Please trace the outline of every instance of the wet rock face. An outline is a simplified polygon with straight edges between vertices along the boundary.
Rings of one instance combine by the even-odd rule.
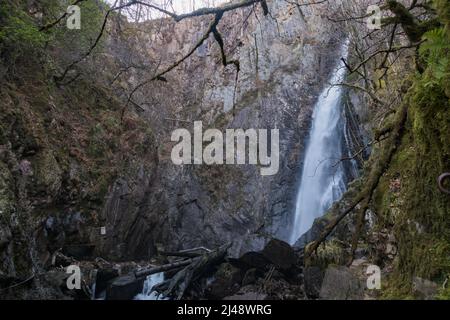
[[[217,45],[211,38],[184,63],[166,76],[167,82],[151,82],[133,98],[145,108],[141,113],[149,122],[158,140],[158,167],[147,183],[138,183],[135,188],[146,188],[146,199],[141,202],[123,206],[118,192],[112,191],[102,218],[117,230],[106,242],[105,248],[119,248],[116,252],[131,252],[138,255],[152,254],[156,248],[180,249],[198,246],[216,247],[231,240],[242,239],[255,232],[264,232],[283,239],[287,238],[293,209],[302,154],[309,130],[312,108],[332,69],[343,37],[331,22],[326,19],[321,6],[299,8],[284,1],[269,1],[270,17],[256,17],[246,9],[228,13],[224,16],[219,28],[225,41],[225,47],[229,60],[239,60],[241,69],[237,77],[234,65],[222,66]],[[170,135],[174,129],[185,128],[192,132],[193,122],[202,120],[204,129],[215,128],[222,131],[228,128],[280,129],[280,168],[277,175],[262,177],[257,166],[241,165],[205,166],[175,166],[170,159],[171,146]],[[185,20],[176,24],[170,21],[159,26],[162,34],[153,38],[140,34],[135,45],[142,60],[160,57],[167,66],[191,48],[192,44],[207,28],[209,20],[205,18]],[[125,80],[131,88],[149,76],[142,71],[136,71]],[[115,54],[122,58],[123,54],[115,48]],[[147,28],[154,28],[153,23],[148,23]]]

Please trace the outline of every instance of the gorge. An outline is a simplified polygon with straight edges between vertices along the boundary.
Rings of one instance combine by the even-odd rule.
[[[445,299],[449,298],[450,204],[447,180],[436,180],[449,171],[449,3],[444,0],[383,0],[379,7],[385,23],[380,30],[367,29],[366,16],[370,1],[235,0],[181,13],[157,1],[80,0],[81,29],[66,29],[67,1],[4,0],[0,5],[0,299],[13,299],[283,299],[388,299],[392,298]],[[249,161],[234,155],[224,158],[223,138],[228,131],[243,133],[241,147],[253,134],[266,132],[267,151],[262,144],[244,151]],[[217,138],[212,151],[210,138],[183,149],[193,151],[194,158],[182,164],[185,154],[173,163],[173,150],[180,157],[180,136],[196,137],[199,122]],[[67,266],[81,267],[82,288],[70,291],[65,284]],[[366,270],[375,264],[382,273],[381,290],[366,289]],[[208,164],[194,164],[209,150]]]

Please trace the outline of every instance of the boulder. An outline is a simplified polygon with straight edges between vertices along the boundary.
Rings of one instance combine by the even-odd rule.
[[[228,251],[228,257],[234,259],[238,259],[248,252],[259,252],[263,250],[266,245],[271,239],[271,238],[264,236],[256,234],[250,234],[243,238],[234,241],[231,248]]]
[[[269,261],[276,267],[282,270],[287,270],[291,268],[296,265],[297,261],[297,257],[292,247],[287,243],[283,241],[276,239],[272,239],[265,247],[262,252],[263,256]]]
[[[67,279],[69,275],[66,273],[64,269],[52,269],[47,272],[43,273],[39,278],[39,284],[43,289],[39,290],[42,295],[38,299],[54,299],[58,300],[77,299],[87,299],[86,295],[80,290],[69,290],[67,287]]]
[[[255,268],[259,270],[265,271],[271,263],[270,262],[262,253],[256,252],[247,252],[242,256],[238,259],[230,259],[231,262],[238,267],[244,270]]]
[[[315,299],[319,298],[323,280],[324,278],[324,273],[321,268],[320,268],[316,266],[311,266],[313,267],[306,267],[304,270],[304,286],[305,292],[309,299],[310,298]]]
[[[334,267],[330,267],[326,270],[319,295],[321,299],[330,300],[362,300],[364,297],[364,283],[357,277],[353,274],[349,268],[341,266],[336,266]]]
[[[242,282],[242,286],[244,286],[255,283],[258,277],[258,273],[257,269],[253,268],[248,270],[247,271],[244,276]]]
[[[252,247],[247,246],[245,251],[241,247],[240,252],[243,254],[236,259],[236,248],[229,260],[232,264],[244,270],[255,269],[264,272],[268,270],[270,266],[274,266],[278,269],[284,272],[291,270],[293,270],[298,261],[298,257],[293,248],[286,242],[276,239],[270,239],[263,237],[257,237],[257,243]],[[260,249],[256,251],[246,251],[248,249]]]
[[[434,299],[436,295],[438,292],[438,288],[439,288],[437,284],[429,280],[420,278],[421,277],[415,277],[413,280],[413,289],[415,297],[420,298],[418,299],[430,300]]]
[[[235,293],[240,289],[242,278],[242,271],[229,263],[223,263],[215,274],[214,279],[210,284],[207,289],[207,294],[209,298],[214,299],[222,299],[223,297],[231,295]]]
[[[106,300],[132,300],[137,294],[142,292],[145,278],[136,278],[134,274],[127,274],[129,275],[122,276],[117,278],[108,285],[106,292]]]
[[[119,274],[118,270],[112,268],[109,268],[105,269],[98,269],[96,274],[95,285],[95,293],[96,297],[99,297],[101,293],[105,290],[112,279],[116,278],[120,275]]]

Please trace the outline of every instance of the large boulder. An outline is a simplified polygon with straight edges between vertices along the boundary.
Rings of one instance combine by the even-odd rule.
[[[122,276],[117,278],[108,285],[106,292],[106,300],[132,300],[138,293],[142,292],[143,286],[145,279],[143,278],[136,278],[134,274],[127,274],[129,275]]]
[[[325,274],[320,292],[320,298],[327,300],[362,300],[364,297],[364,283],[357,276],[353,274],[349,268],[341,266],[333,266],[326,269]]]
[[[266,259],[262,253],[258,252],[247,252],[238,259],[230,259],[230,260],[233,264],[234,265],[243,270],[246,270],[254,268],[264,271],[269,268],[270,262],[270,261]]]
[[[256,235],[251,239],[257,240],[255,244],[251,246],[247,245],[243,246],[240,241],[240,246],[234,244],[229,255],[229,260],[236,266],[245,270],[255,268],[259,270],[266,271],[271,265],[282,271],[286,271],[292,269],[297,264],[298,256],[289,244],[280,240],[271,238],[256,236]]]
[[[229,263],[224,263],[219,267],[218,271],[214,274],[214,279],[208,287],[207,290],[207,296],[212,299],[221,299],[225,297],[233,294],[237,292],[240,288],[243,276],[242,271]]]
[[[277,268],[281,270],[287,270],[291,268],[296,265],[297,261],[297,257],[293,249],[290,245],[283,241],[276,239],[272,239],[265,247],[262,252],[262,255],[269,261]]]
[[[429,280],[418,277],[413,278],[413,289],[415,297],[419,299],[430,300],[434,299],[437,293],[439,288],[437,284]]]
[[[237,239],[238,240],[233,241],[232,247],[228,251],[228,257],[235,259],[238,259],[248,252],[259,252],[263,250],[266,245],[272,238],[261,235],[255,234],[250,234],[245,237]]]
[[[98,269],[96,274],[95,285],[95,293],[96,299],[98,296],[99,298],[101,293],[107,289],[108,285],[111,281],[112,280],[118,277],[119,277],[119,273],[117,269],[109,268],[105,268],[107,269]]]
[[[310,266],[312,267],[306,267],[304,270],[304,286],[305,292],[309,299],[310,298],[315,299],[319,298],[323,280],[324,278],[324,274],[323,270],[319,267],[315,266]]]
[[[258,278],[258,271],[256,268],[252,268],[252,269],[247,270],[243,278],[242,282],[242,286],[251,285],[249,284],[254,284]]]

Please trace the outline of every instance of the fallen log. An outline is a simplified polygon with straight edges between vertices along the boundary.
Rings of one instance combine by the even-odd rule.
[[[178,268],[187,266],[193,262],[193,259],[185,259],[187,260],[178,261],[168,264],[160,266],[150,268],[134,272],[136,278],[140,278],[148,276],[154,274],[167,271]]]
[[[211,267],[221,262],[225,257],[229,248],[231,247],[231,243],[226,245],[225,245],[214,251],[208,252],[201,256],[193,259],[191,263],[177,273],[174,277],[154,286],[152,290],[156,291],[166,297],[173,297],[178,300],[180,300],[191,283],[199,278]]]
[[[205,253],[206,252],[211,252],[211,250],[207,248],[203,247],[198,247],[196,248],[188,249],[175,252],[161,252],[161,255],[167,256],[182,257],[193,258],[198,257]],[[204,252],[199,252],[202,251]]]

